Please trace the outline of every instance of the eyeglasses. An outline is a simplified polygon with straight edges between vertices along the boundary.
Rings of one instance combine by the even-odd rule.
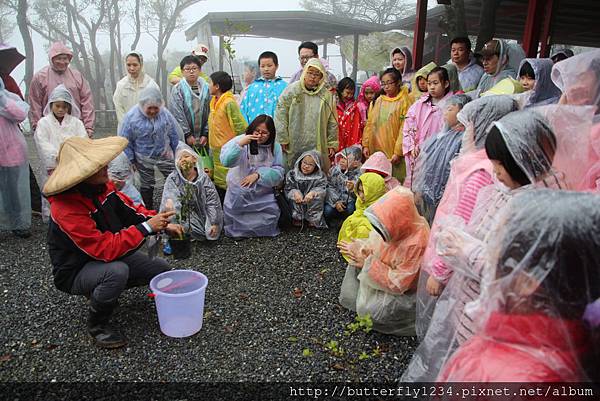
[[[199,70],[197,67],[187,67],[183,69],[183,71],[188,72],[195,72]]]
[[[298,60],[303,61],[307,61],[313,58],[315,58],[315,56],[303,56],[298,58],[300,59]]]
[[[255,129],[254,132],[254,134],[257,134],[263,136],[267,136],[271,133],[270,132],[265,130],[259,129]]]
[[[308,71],[307,70],[306,75],[310,77],[319,79],[323,77],[323,74],[319,72],[314,72]]]
[[[316,164],[302,160],[301,163],[301,165],[309,167],[315,167],[316,165]]]
[[[395,80],[394,81],[382,82],[381,83],[382,87],[390,86],[395,84],[399,81]]]

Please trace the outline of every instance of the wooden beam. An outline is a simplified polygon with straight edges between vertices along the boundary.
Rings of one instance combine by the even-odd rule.
[[[528,58],[529,57],[537,57],[540,35],[540,31],[544,8],[544,2],[541,0],[529,0],[528,7],[523,36],[523,48]]]
[[[353,50],[352,71],[351,78],[356,82],[357,78],[358,68],[358,63],[359,41],[359,34],[354,34]]]
[[[422,65],[423,54],[424,50],[424,41],[426,24],[427,16],[427,0],[417,0],[416,13],[416,17],[414,33],[413,46],[413,67],[415,70],[419,69]]]
[[[551,27],[553,16],[554,4],[554,0],[547,0],[545,7],[545,15],[541,36],[540,57],[548,58],[550,54],[551,40]]]

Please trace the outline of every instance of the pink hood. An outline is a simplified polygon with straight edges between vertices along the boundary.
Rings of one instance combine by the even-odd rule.
[[[69,58],[71,60],[73,56],[72,50],[67,47],[67,46],[60,42],[54,42],[51,46],[49,50],[49,61],[51,66],[52,64],[52,59],[57,56],[61,54],[66,54]]]
[[[384,152],[378,151],[371,155],[361,167],[361,172],[366,172],[367,170],[379,172],[387,175],[388,177],[392,175],[392,165],[385,154]]]

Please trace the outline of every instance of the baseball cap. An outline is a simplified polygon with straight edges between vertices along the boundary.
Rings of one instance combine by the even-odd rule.
[[[192,54],[199,57],[202,56],[206,57],[208,60],[208,55],[209,49],[206,45],[202,44],[197,44],[192,50]]]
[[[494,55],[499,55],[500,51],[500,42],[496,40],[490,40],[485,44],[481,50],[476,53],[482,57],[490,57]]]

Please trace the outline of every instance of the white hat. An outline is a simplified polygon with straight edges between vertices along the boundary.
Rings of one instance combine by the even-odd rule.
[[[203,56],[207,58],[208,60],[209,47],[203,44],[198,44],[192,49],[192,53],[193,55],[198,57]]]

